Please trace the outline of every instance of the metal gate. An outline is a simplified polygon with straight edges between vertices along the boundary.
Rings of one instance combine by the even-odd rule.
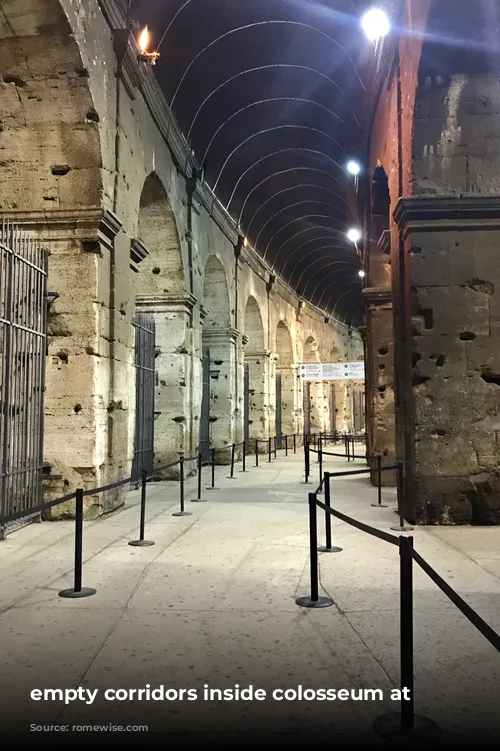
[[[281,449],[282,437],[282,376],[281,372],[276,372],[276,406],[275,411],[276,433],[276,445],[277,449]]]
[[[244,439],[246,452],[248,453],[250,448],[250,366],[247,364],[244,365]]]
[[[332,436],[334,436],[336,432],[336,389],[335,384],[330,384],[329,412],[330,414],[330,431]]]
[[[210,414],[211,394],[210,371],[210,350],[207,348],[203,348],[202,357],[202,400],[200,426],[200,451],[203,462],[208,462],[210,455]]]
[[[361,432],[364,428],[365,423],[364,416],[364,392],[359,389],[354,389],[353,396],[353,405],[354,427],[354,432]]]
[[[132,481],[138,481],[144,469],[150,474],[153,470],[154,452],[154,420],[156,379],[155,358],[156,339],[155,332],[155,321],[153,316],[143,313],[137,313],[133,321],[135,334],[136,399],[135,438],[133,465],[132,470]]]
[[[27,236],[18,226],[2,221],[0,225],[0,480],[0,523],[35,508],[42,502],[44,393],[45,387],[45,362],[47,351],[47,288],[48,254],[33,238]]]
[[[304,424],[304,435],[311,435],[311,389],[309,381],[304,381],[303,386],[303,402]]]

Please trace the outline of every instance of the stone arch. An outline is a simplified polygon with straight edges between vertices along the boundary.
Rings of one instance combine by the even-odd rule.
[[[202,340],[203,355],[205,367],[201,399],[200,426],[200,446],[206,452],[208,443],[217,449],[216,457],[217,463],[226,463],[230,458],[230,450],[222,450],[232,444],[234,433],[236,359],[236,333],[231,326],[231,310],[229,290],[226,272],[222,263],[216,255],[210,255],[205,267],[203,291],[203,303],[204,317]]]
[[[95,111],[87,72],[84,68],[80,52],[59,0],[12,0],[1,8],[4,21],[0,26],[0,93],[2,104],[0,151],[2,162],[0,177],[0,211],[50,212],[55,209],[100,206],[102,193],[102,163],[98,116]]]
[[[277,438],[283,435],[293,435],[296,431],[295,417],[296,403],[296,373],[294,351],[292,339],[289,329],[284,321],[279,321],[276,331],[276,433]]]
[[[141,297],[149,298],[153,296],[182,296],[188,294],[179,235],[176,220],[165,187],[157,174],[153,172],[145,180],[140,200],[138,223],[138,239],[147,252],[146,259],[140,264],[137,285],[137,296],[139,306]]]
[[[327,426],[327,419],[325,413],[329,406],[325,402],[324,382],[303,381],[303,397],[304,433],[309,434],[324,432]],[[321,362],[319,347],[317,342],[313,336],[309,336],[304,343],[303,356],[303,364],[309,364]]]
[[[269,394],[270,354],[265,348],[265,340],[263,319],[257,299],[250,295],[247,300],[244,318],[244,357],[246,398],[244,421],[245,442],[250,441],[249,447],[253,449],[255,445],[251,440],[268,438],[269,434],[269,409],[268,398]]]
[[[194,412],[192,405],[191,361],[193,356],[191,340],[189,335],[192,307],[186,283],[179,235],[175,218],[165,187],[155,172],[148,175],[144,183],[140,199],[138,218],[138,238],[132,242],[136,257],[141,260],[135,279],[135,296],[136,312],[149,314],[154,320],[156,332],[156,371],[154,441],[154,466],[158,468],[175,461],[181,452],[191,454],[192,450],[194,426]],[[137,400],[144,398],[138,393]]]
[[[99,116],[95,109],[88,73],[84,67],[79,47],[59,0],[13,0],[2,4],[0,27],[0,162],[0,213],[36,235],[50,251],[48,289],[58,293],[50,308],[48,326],[49,337],[46,364],[44,455],[53,475],[61,478],[57,485],[47,489],[49,497],[64,495],[79,487],[90,488],[116,478],[109,446],[111,439],[108,431],[109,369],[99,365],[97,353],[112,357],[109,346],[110,314],[108,257],[118,230],[117,222],[103,210],[103,174]],[[110,493],[103,496],[85,498],[86,517],[111,510],[119,501],[118,494]],[[64,504],[47,513],[54,516],[72,513]]]

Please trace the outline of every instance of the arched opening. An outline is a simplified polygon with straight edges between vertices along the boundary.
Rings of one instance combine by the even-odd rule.
[[[203,305],[205,316],[202,338],[203,382],[200,421],[200,447],[203,457],[207,460],[210,446],[217,448],[216,457],[218,463],[226,463],[230,458],[230,451],[222,451],[233,443],[234,430],[236,355],[236,335],[231,326],[231,314],[229,293],[226,273],[220,260],[215,256],[210,256],[206,264],[203,291]]]
[[[72,30],[58,0],[12,0],[2,4],[0,28],[0,98],[1,102],[0,149],[0,213],[38,237],[44,247],[50,249],[48,290],[57,294],[49,309],[45,388],[45,420],[38,423],[39,440],[44,428],[44,457],[50,477],[58,478],[45,483],[47,498],[62,496],[80,487],[94,487],[105,482],[110,465],[107,428],[109,383],[109,369],[100,374],[97,353],[109,353],[107,322],[109,310],[106,258],[110,247],[101,250],[100,241],[104,233],[112,244],[117,228],[100,222],[103,190],[100,128],[91,90],[91,83]],[[94,515],[114,507],[117,498],[110,492],[99,499],[88,497],[85,501],[86,514]],[[71,507],[65,504],[46,513],[53,517],[71,514]],[[103,306],[96,305],[97,289],[99,293]],[[20,435],[20,442],[29,440],[27,435]]]
[[[181,246],[175,219],[164,185],[156,174],[152,173],[146,178],[141,195],[138,218],[138,239],[133,242],[142,260],[135,278],[136,317],[134,322],[136,331],[135,368],[137,375],[141,375],[140,359],[147,349],[149,363],[155,362],[153,378],[149,364],[141,389],[136,387],[136,412],[134,450],[135,456],[148,457],[153,440],[154,454],[154,468],[158,469],[176,460],[181,452],[190,452],[193,430],[192,392],[190,379],[192,354],[189,338],[189,325],[192,306],[188,300]],[[137,325],[139,316],[142,328],[155,330],[155,337],[144,333],[139,340],[140,330]],[[154,414],[154,433],[145,428]],[[158,476],[166,476],[161,470]]]
[[[292,340],[289,329],[284,322],[279,321],[276,332],[276,402],[275,415],[277,443],[281,447],[281,436],[292,435],[296,432],[295,416],[296,404],[296,370],[294,366],[295,361]]]
[[[244,400],[244,433],[247,450],[255,450],[255,439],[263,439],[269,436],[268,398],[268,385],[270,361],[268,352],[265,348],[264,326],[259,306],[255,298],[250,296],[246,304],[244,320],[244,359],[245,377]]]
[[[325,431],[326,425],[325,419],[328,405],[325,401],[324,383],[303,380],[303,407],[304,433],[307,435]],[[311,336],[306,339],[304,344],[303,359],[303,364],[312,364],[321,362],[318,344],[314,338]]]

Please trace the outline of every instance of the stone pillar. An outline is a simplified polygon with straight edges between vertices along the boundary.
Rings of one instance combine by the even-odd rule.
[[[406,271],[404,289],[399,283],[399,274],[394,281],[394,292],[406,300],[409,313],[407,324],[411,361],[399,366],[400,397],[406,409],[398,413],[400,442],[399,449],[405,461],[407,476],[408,519],[424,523],[466,523],[489,525],[500,524],[500,357],[498,343],[500,332],[500,266],[498,262],[498,246],[500,239],[500,196],[486,197],[467,195],[461,197],[427,196],[400,199],[394,217],[403,236]]]
[[[220,465],[231,461],[231,444],[236,441],[235,432],[235,419],[237,406],[235,400],[235,390],[237,374],[237,347],[238,333],[235,329],[221,330],[212,329],[203,334],[203,345],[208,347],[210,351],[211,369],[211,404],[210,413],[212,446],[217,449],[217,460]],[[227,451],[220,451],[228,446]]]
[[[282,404],[282,431],[283,435],[292,435],[297,432],[297,420],[296,387],[298,368],[295,364],[288,367],[279,367],[279,373],[281,374],[282,392],[281,398]]]
[[[155,434],[154,442],[155,450],[154,467],[160,467],[175,461],[181,452],[187,456],[196,451],[197,442],[191,427],[193,423],[193,412],[197,412],[199,398],[195,403],[195,396],[192,392],[193,373],[195,354],[194,330],[192,324],[192,319],[195,300],[191,295],[180,298],[169,296],[137,296],[136,301],[137,310],[154,315],[156,326],[156,353]]]
[[[250,405],[249,409],[250,431],[250,439],[254,438],[264,439],[268,438],[270,434],[269,429],[269,400],[268,385],[270,380],[271,364],[271,352],[267,350],[260,351],[245,351],[245,364],[249,364],[250,386]]]

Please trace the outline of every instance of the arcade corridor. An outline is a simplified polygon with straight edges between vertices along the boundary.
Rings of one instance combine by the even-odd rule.
[[[450,745],[499,734],[495,698],[499,680],[498,539],[500,524],[500,7],[495,0],[0,0],[0,637],[6,669],[0,707],[21,737],[33,722],[64,723],[75,709],[29,703],[27,695],[38,686],[137,688],[148,681],[188,688],[205,680],[324,685],[362,689],[414,686],[416,693],[395,708],[348,702],[331,713],[315,703],[237,707],[172,705],[152,719],[150,735],[191,731],[248,734],[273,726],[278,744],[301,736],[380,746],[381,737],[412,746],[436,740],[434,718]],[[329,500],[323,468],[346,469],[345,457],[326,456],[313,467],[321,487],[308,484],[310,464],[333,439],[360,475],[336,480]],[[318,551],[312,508],[330,514],[343,551]],[[95,718],[140,723],[146,705],[97,705]]]

